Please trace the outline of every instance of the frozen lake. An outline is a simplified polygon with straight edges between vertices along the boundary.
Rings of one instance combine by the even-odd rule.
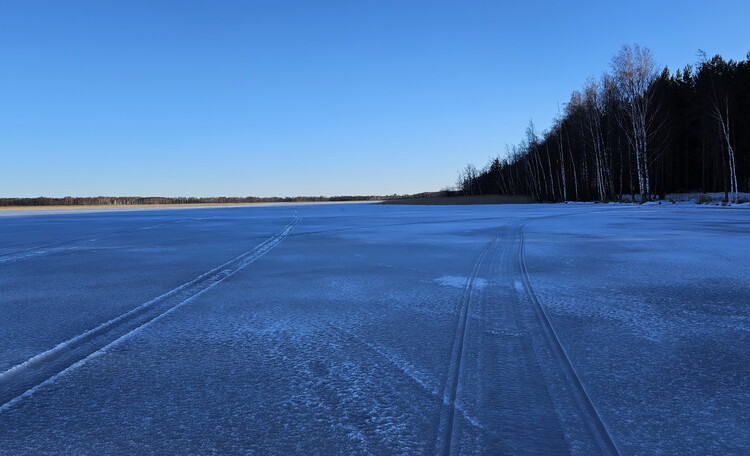
[[[680,206],[552,205],[462,206],[387,206],[372,204],[317,205],[116,211],[6,211],[0,218],[0,455],[77,454],[614,454],[749,454],[750,442],[750,210]]]

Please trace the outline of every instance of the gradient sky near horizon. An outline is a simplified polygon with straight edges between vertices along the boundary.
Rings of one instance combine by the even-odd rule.
[[[263,196],[384,194],[432,191],[454,184],[458,170],[470,162],[480,166],[521,139],[531,118],[540,130],[546,129],[573,91],[608,69],[612,57],[623,44],[639,43],[650,48],[659,64],[674,69],[697,61],[697,49],[737,60],[750,52],[750,1],[590,1],[579,2],[423,1],[357,0],[347,1],[186,1],[91,0],[51,1],[19,0],[0,2],[0,197],[128,195],[201,196]]]

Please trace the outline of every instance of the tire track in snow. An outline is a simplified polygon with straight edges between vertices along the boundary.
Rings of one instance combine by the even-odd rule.
[[[62,374],[82,364],[88,359],[99,354],[204,293],[256,261],[286,238],[301,219],[295,215],[293,220],[283,230],[252,249],[180,286],[145,303],[136,308],[35,356],[24,362],[0,374],[0,412],[5,411],[24,398],[30,396],[41,387],[52,382]]]
[[[518,261],[521,273],[519,292],[523,293],[532,307],[546,339],[561,372],[570,386],[569,392],[573,395],[578,406],[593,437],[604,454],[620,455],[619,451],[606,425],[594,405],[570,360],[543,307],[537,298],[530,280],[525,261],[525,238],[522,224],[518,228]]]
[[[455,413],[457,409],[456,399],[460,388],[460,375],[469,315],[476,292],[475,283],[479,275],[480,270],[486,258],[495,252],[499,244],[499,234],[495,234],[491,240],[486,244],[480,253],[467,280],[462,297],[448,372],[442,396],[443,400],[443,406],[441,410],[435,454],[446,455],[450,454],[455,425]]]

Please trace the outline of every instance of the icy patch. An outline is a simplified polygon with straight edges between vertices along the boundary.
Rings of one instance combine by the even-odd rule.
[[[435,282],[442,286],[448,286],[462,289],[466,287],[468,282],[468,277],[458,276],[443,276],[435,280]],[[477,289],[481,289],[485,287],[488,283],[486,279],[476,277],[472,284],[472,288]]]

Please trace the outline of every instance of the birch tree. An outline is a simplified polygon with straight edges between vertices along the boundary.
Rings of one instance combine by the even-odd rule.
[[[621,126],[625,132],[632,151],[635,156],[639,191],[642,201],[649,200],[651,195],[649,144],[650,117],[654,107],[653,93],[649,90],[652,83],[656,78],[655,66],[651,52],[648,48],[642,48],[637,44],[633,46],[625,45],[615,57],[612,64],[615,81],[624,106],[622,114],[619,118]]]
[[[481,169],[461,170],[459,182],[466,194],[494,192],[511,195],[527,195],[539,200],[602,200],[627,194],[646,200],[671,193],[724,191],[726,202],[742,201],[748,197],[741,193],[750,191],[750,134],[744,126],[750,125],[750,53],[745,61],[725,61],[719,56],[704,60],[696,73],[689,65],[672,76],[667,68],[657,74],[649,50],[625,46],[613,61],[613,73],[586,83],[581,91],[575,92],[551,127],[539,136],[531,122],[523,139],[515,145],[506,146],[506,154]]]
[[[708,72],[711,88],[711,115],[717,125],[722,142],[725,156],[724,161],[726,169],[727,181],[725,188],[725,200],[730,203],[736,203],[738,199],[738,187],[736,157],[730,134],[730,116],[729,79],[732,72],[731,66],[733,62],[726,63],[719,55],[708,61],[703,51],[698,51],[703,60],[701,67],[703,71]]]

